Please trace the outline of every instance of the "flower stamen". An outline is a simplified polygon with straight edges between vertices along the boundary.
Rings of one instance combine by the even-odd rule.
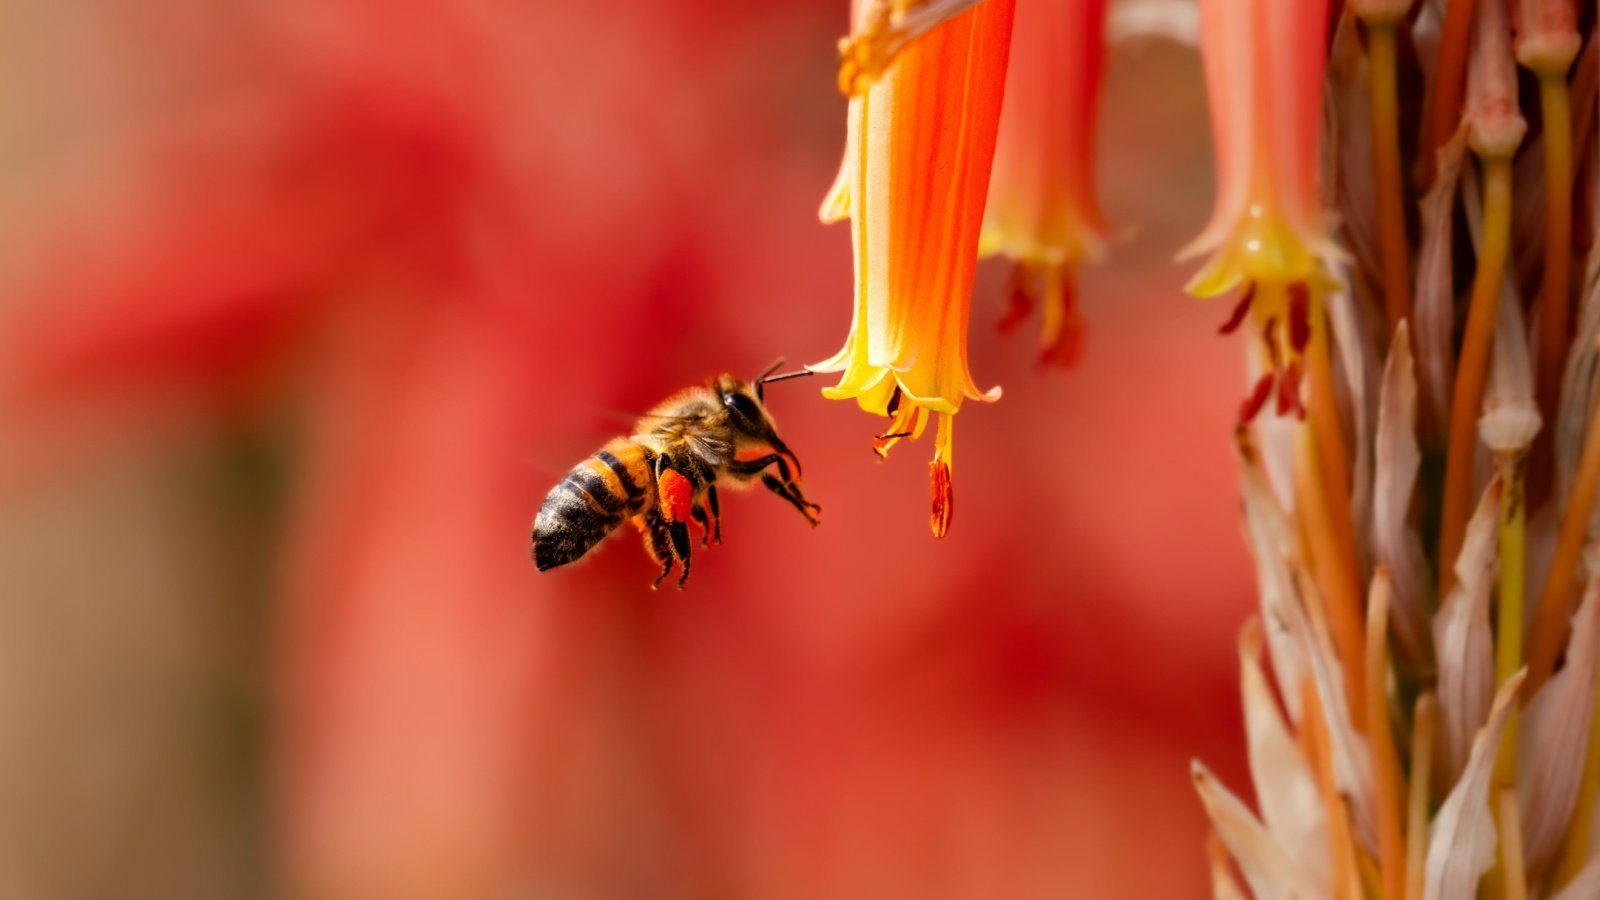
[[[930,465],[931,503],[931,528],[936,537],[942,538],[947,535],[953,516],[954,503],[951,470],[953,443],[953,415],[940,412],[937,431],[935,456]]]

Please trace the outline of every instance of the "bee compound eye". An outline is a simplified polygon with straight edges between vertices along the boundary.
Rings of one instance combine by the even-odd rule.
[[[760,421],[760,413],[754,401],[747,395],[742,392],[731,392],[725,396],[725,405],[737,415],[753,423]]]

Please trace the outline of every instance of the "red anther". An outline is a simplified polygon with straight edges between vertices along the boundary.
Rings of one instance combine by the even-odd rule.
[[[941,538],[947,535],[953,516],[953,491],[949,465],[943,460],[936,459],[930,463],[931,474],[931,506],[930,525],[935,536]]]
[[[1276,411],[1279,416],[1292,414],[1299,419],[1305,419],[1305,409],[1300,396],[1300,386],[1302,379],[1302,370],[1298,364],[1292,364],[1279,374]]]
[[[1221,327],[1218,333],[1222,335],[1231,334],[1240,327],[1252,306],[1255,288],[1253,283],[1247,285],[1229,318]]]
[[[1289,288],[1289,332],[1290,344],[1295,353],[1302,353],[1309,343],[1311,327],[1310,318],[1310,297],[1308,288],[1302,283],[1296,283]]]
[[[1086,330],[1081,322],[1069,315],[1068,320],[1063,324],[1062,329],[1056,340],[1042,351],[1039,361],[1040,366],[1054,366],[1064,369],[1072,367],[1081,355]]]
[[[1283,360],[1277,337],[1279,322],[1278,317],[1272,317],[1265,322],[1262,331],[1262,338],[1266,348],[1269,359],[1269,368],[1275,372],[1283,368]]]
[[[1260,377],[1241,406],[1239,414],[1238,425],[1243,426],[1251,422],[1259,413],[1272,393],[1274,378],[1273,373],[1267,372]]]
[[[1013,268],[1008,310],[998,323],[998,330],[1003,333],[1009,333],[1015,330],[1031,313],[1035,302],[1034,297],[1029,288],[1027,272],[1021,264]]]

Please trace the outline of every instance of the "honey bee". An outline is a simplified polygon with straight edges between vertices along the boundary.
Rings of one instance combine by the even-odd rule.
[[[614,438],[595,454],[579,463],[545,498],[532,527],[532,557],[541,572],[577,560],[629,518],[642,534],[647,552],[661,569],[652,586],[656,586],[680,563],[679,589],[689,577],[691,552],[688,522],[691,518],[702,528],[702,545],[721,542],[718,486],[743,488],[759,482],[793,506],[815,527],[821,507],[807,500],[800,487],[800,462],[779,436],[764,403],[764,385],[811,374],[805,370],[774,376],[780,361],[749,383],[724,373],[670,397],[639,419],[631,436]]]

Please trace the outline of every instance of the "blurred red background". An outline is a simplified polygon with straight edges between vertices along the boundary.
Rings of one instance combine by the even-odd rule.
[[[527,558],[532,513],[563,472],[667,393],[722,370],[749,376],[773,360],[818,361],[842,343],[849,317],[849,234],[814,215],[841,153],[845,119],[832,68],[846,5],[805,3],[252,0],[69,4],[5,0],[0,17],[0,431],[0,895],[24,897],[597,898],[1206,897],[1203,816],[1188,784],[1190,756],[1243,783],[1233,637],[1254,598],[1239,531],[1228,436],[1242,381],[1237,346],[1213,336],[1227,309],[1184,299],[1172,254],[1205,220],[1210,167],[1199,61],[1188,48],[1138,41],[1113,50],[1101,139],[1105,208],[1126,236],[1084,279],[1090,343],[1073,373],[1039,372],[1031,342],[998,337],[1005,267],[982,266],[974,306],[973,368],[981,385],[1004,384],[1003,402],[969,407],[957,432],[957,518],[948,540],[929,537],[925,444],[876,461],[868,439],[880,424],[802,382],[773,387],[769,401],[825,519],[817,530],[765,492],[723,497],[725,545],[698,553],[689,591],[649,591],[654,570],[633,535],[605,543],[579,565],[539,574]]]

